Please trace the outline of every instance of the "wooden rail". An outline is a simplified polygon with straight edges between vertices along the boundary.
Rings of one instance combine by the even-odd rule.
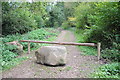
[[[71,45],[84,46],[92,46],[95,47],[93,46],[97,47],[98,61],[100,58],[100,49],[101,43],[96,43],[98,44],[92,43],[82,43],[68,42],[55,42],[45,41],[41,41],[27,40],[20,40],[20,42],[28,42],[28,53],[30,53],[30,42],[36,43],[40,43],[53,44],[66,45]]]
[[[86,46],[97,46],[97,44],[93,43],[80,43],[68,42],[55,42],[43,41],[39,41],[27,40],[21,40],[21,42],[28,42],[41,43],[53,44],[66,45],[73,45]]]

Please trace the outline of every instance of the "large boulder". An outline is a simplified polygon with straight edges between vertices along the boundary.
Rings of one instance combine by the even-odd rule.
[[[45,64],[54,66],[59,65],[65,65],[66,63],[67,50],[66,49],[64,46],[44,46],[40,48],[36,51],[35,50],[35,55],[37,59],[37,63]]]
[[[6,44],[10,45],[14,45],[17,46],[16,50],[14,50],[17,54],[21,55],[23,52],[23,47],[18,41],[14,41],[12,42],[7,42]]]

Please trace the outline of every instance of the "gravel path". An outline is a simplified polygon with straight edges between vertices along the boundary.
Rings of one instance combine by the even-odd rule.
[[[72,46],[68,45],[70,46],[66,46],[67,50],[68,50],[67,63],[65,66],[51,67],[39,64],[36,63],[36,59],[33,51],[31,54],[29,54],[25,55],[29,57],[29,60],[24,61],[23,63],[5,72],[3,72],[3,78],[89,78],[90,73],[91,73],[98,67],[102,64],[103,64],[102,61],[97,61],[97,57],[93,56],[84,56],[79,53],[81,53],[77,47],[78,46]],[[69,31],[63,30],[59,35],[56,41],[61,42],[75,42],[75,37],[73,33]]]

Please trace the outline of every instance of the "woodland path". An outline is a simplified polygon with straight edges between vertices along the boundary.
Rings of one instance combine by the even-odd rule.
[[[77,47],[78,46],[74,46],[68,45],[70,46],[66,46],[66,47],[68,51],[67,60],[67,64],[65,66],[51,67],[39,64],[36,63],[36,58],[34,54],[34,52],[30,52],[32,53],[30,54],[25,55],[29,57],[29,59],[28,60],[21,62],[23,63],[7,71],[3,72],[3,78],[89,78],[89,76],[93,71],[94,73],[94,70],[102,64],[103,64],[102,61],[97,61],[97,57],[93,56],[86,56],[79,54],[81,53]],[[75,37],[73,33],[69,31],[65,30],[63,30],[59,35],[56,41],[61,42],[75,42]]]

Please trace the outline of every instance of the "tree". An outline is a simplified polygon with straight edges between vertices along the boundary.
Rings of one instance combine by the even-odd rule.
[[[50,4],[50,8],[51,8],[49,11],[49,21],[48,22],[50,27],[56,27],[60,26],[65,19],[64,8],[64,4],[62,3],[58,3],[54,4]]]

